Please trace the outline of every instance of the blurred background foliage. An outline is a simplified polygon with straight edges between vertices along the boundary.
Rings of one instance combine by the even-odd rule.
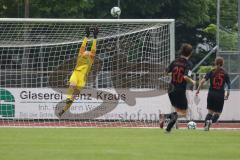
[[[125,19],[149,19],[174,18],[176,21],[176,51],[182,43],[191,43],[195,48],[199,43],[203,43],[204,39],[207,44],[211,48],[216,45],[216,14],[217,0],[149,0],[120,0],[120,6],[122,13],[120,18]],[[110,14],[110,9],[114,6],[118,6],[118,0],[0,0],[0,18],[21,18],[25,17],[34,18],[92,18],[96,19],[105,18],[113,18]],[[221,29],[220,39],[225,39],[225,41],[220,41],[225,49],[235,49],[237,41],[237,15],[236,13],[237,3],[232,3],[236,0],[226,0],[222,2],[222,7],[221,16],[230,17],[225,21],[223,23],[225,29]],[[192,57],[193,64],[201,60],[208,51],[201,51]],[[202,65],[211,65],[212,60],[216,56],[214,55]],[[29,10],[26,16],[25,8],[27,3]]]

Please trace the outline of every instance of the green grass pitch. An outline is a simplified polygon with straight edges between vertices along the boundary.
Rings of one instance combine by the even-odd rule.
[[[0,128],[0,160],[208,160],[240,160],[240,131],[228,130],[212,130],[209,132],[205,132],[201,130],[175,130],[170,134],[164,134],[163,130],[158,129],[114,128],[32,128]]]

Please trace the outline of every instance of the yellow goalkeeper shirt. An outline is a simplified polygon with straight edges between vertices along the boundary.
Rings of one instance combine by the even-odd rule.
[[[85,51],[86,46],[87,42],[87,38],[85,37],[81,46],[77,60],[77,63],[75,67],[75,70],[82,71],[84,73],[88,73],[90,70],[93,63],[96,52],[96,39],[94,39],[92,44],[91,51]]]
[[[91,55],[80,55],[82,56],[78,56],[77,63],[75,69],[75,70],[82,71],[85,73],[89,72],[93,63],[93,59],[89,56]]]

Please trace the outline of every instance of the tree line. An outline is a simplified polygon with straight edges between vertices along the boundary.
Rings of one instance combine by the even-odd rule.
[[[176,50],[182,43],[186,42],[190,43],[194,46],[202,42],[205,36],[207,39],[207,43],[213,47],[216,43],[216,26],[212,25],[216,23],[216,18],[217,0],[145,0],[120,0],[120,6],[122,13],[120,18],[125,19],[151,19],[172,18],[176,20]],[[92,18],[96,19],[107,18],[113,18],[110,13],[111,8],[118,5],[118,0],[45,0],[27,0],[29,3],[29,18]],[[237,16],[236,11],[237,5],[236,0],[222,0],[222,10],[221,15],[232,17],[226,21],[222,22],[224,26],[228,26],[227,30],[231,32],[230,37],[228,32],[224,32],[223,38],[229,37],[230,41],[236,42],[236,29],[233,29],[237,22]],[[24,18],[25,4],[26,0],[0,0],[0,17],[15,18]],[[231,50],[232,45],[227,43],[222,45]],[[198,55],[194,61],[197,61],[202,57]]]

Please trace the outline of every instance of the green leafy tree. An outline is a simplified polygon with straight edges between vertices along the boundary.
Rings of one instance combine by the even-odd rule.
[[[85,12],[89,9],[93,7],[93,1],[81,0],[71,0],[63,1],[55,0],[47,1],[39,0],[35,0],[31,2],[30,3],[30,17],[39,18],[85,18]]]
[[[121,0],[121,9],[122,11],[121,18],[159,18],[172,18],[176,19],[176,47],[179,48],[179,45],[183,42],[189,42],[194,45],[198,43],[199,39],[196,39],[196,34],[198,33],[197,28],[205,25],[210,22],[212,14],[208,13],[213,13],[212,9],[216,2],[215,0],[183,0],[185,1],[175,0]],[[30,4],[30,17],[33,18],[112,18],[110,14],[110,10],[112,7],[117,5],[117,0],[114,1],[110,0],[70,0],[66,1],[58,0],[29,0]],[[7,11],[1,12],[2,17],[24,17],[24,0],[0,0],[0,4],[4,3],[7,7]]]
[[[19,8],[18,4],[18,0],[0,0],[0,17],[4,18],[17,17],[18,17],[19,10],[18,6]]]
[[[219,34],[219,39],[220,45],[219,43],[220,50],[224,50],[233,51],[237,50],[237,32],[235,31],[229,32],[231,31],[220,29]],[[217,38],[216,37],[217,27],[215,24],[210,24],[209,26],[204,29],[204,32],[210,37],[213,39]]]
[[[237,6],[238,8],[238,3],[237,5],[238,0],[221,0],[220,3],[220,23],[221,27],[224,27],[226,29],[232,30],[231,31],[235,29],[235,30],[237,29],[236,27],[238,15],[237,10],[238,12]]]
[[[198,72],[196,73],[206,73],[212,70],[213,66],[200,66]]]

